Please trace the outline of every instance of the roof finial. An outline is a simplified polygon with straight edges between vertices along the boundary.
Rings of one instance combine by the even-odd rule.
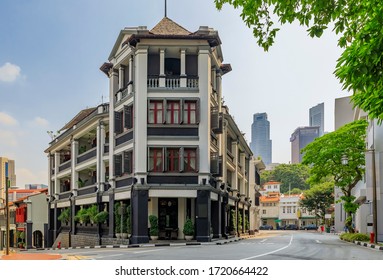
[[[165,0],[165,17],[167,17],[167,0]]]

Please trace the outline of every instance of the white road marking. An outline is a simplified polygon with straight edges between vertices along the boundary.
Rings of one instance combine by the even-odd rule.
[[[268,239],[264,239],[259,242],[260,243],[262,243],[266,241]]]
[[[264,256],[269,255],[274,253],[285,249],[289,247],[292,243],[293,239],[293,235],[292,234],[288,245],[285,246],[279,249],[269,252],[263,254],[257,255],[251,257],[240,259],[243,260],[248,260]]]
[[[314,240],[318,243],[321,244],[322,242],[318,240]]]
[[[132,252],[135,254],[144,253],[150,252],[161,251],[165,249],[153,249],[155,250],[151,250],[137,251]]]
[[[115,254],[113,255],[105,255],[97,257],[96,257],[93,259],[104,258],[115,257],[125,255],[123,254]]]

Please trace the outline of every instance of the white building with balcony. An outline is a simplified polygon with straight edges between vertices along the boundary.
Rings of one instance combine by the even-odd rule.
[[[64,127],[64,131],[52,141],[46,151],[49,161],[50,224],[51,244],[58,239],[72,246],[86,241],[81,236],[86,235],[87,245],[110,244],[115,242],[117,220],[115,207],[118,202],[131,207],[131,243],[149,243],[148,226],[148,215],[158,216],[160,238],[184,239],[182,231],[186,219],[190,218],[195,226],[195,241],[211,241],[210,232],[217,239],[229,234],[233,210],[243,218],[242,234],[248,230],[250,210],[256,199],[251,198],[249,172],[252,153],[243,136],[230,114],[228,108],[222,104],[222,77],[231,70],[231,66],[223,63],[221,44],[218,32],[204,25],[194,32],[190,32],[165,16],[151,31],[145,27],[126,28],[121,31],[106,62],[100,68],[109,78],[109,104],[102,104],[96,108],[84,110]],[[100,210],[107,209],[109,214],[107,222],[95,227],[80,225],[73,217],[82,208],[87,208],[95,204]],[[69,225],[65,225],[57,219],[61,212],[69,207],[72,213]]]

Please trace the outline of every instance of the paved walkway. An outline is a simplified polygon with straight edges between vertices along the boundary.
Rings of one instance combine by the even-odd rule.
[[[55,260],[62,259],[63,256],[59,254],[49,253],[31,253],[27,251],[11,250],[10,249],[9,255],[6,255],[5,249],[4,251],[0,251],[0,260]]]

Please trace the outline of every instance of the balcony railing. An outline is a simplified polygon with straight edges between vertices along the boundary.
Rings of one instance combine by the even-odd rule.
[[[182,86],[181,85],[181,79],[183,79],[179,76],[171,76],[167,75],[169,76],[163,77],[165,79],[165,83],[164,87],[168,89],[172,89],[183,88],[183,87],[187,88],[194,89],[198,88],[199,84],[199,80],[198,76],[192,76],[190,75],[186,77],[186,85]],[[149,88],[160,88],[160,79],[163,79],[158,75],[150,75],[149,77],[148,75],[147,86]]]
[[[180,86],[180,77],[178,76],[166,76],[165,81],[165,87],[168,88],[179,88]]]
[[[89,159],[94,158],[96,157],[97,153],[96,147],[93,148],[88,151],[84,153],[83,153],[77,157],[77,162],[78,164]]]

